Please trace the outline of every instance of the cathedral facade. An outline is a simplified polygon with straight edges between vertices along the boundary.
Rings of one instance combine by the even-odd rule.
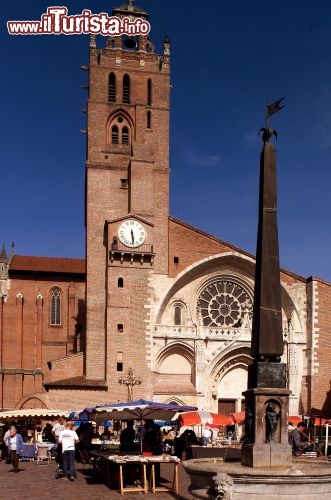
[[[250,352],[255,264],[254,256],[169,215],[170,40],[165,37],[162,54],[156,54],[151,40],[145,34],[134,37],[109,37],[104,47],[97,48],[95,37],[90,36],[89,91],[87,108],[86,209],[86,260],[20,256],[3,248],[0,257],[0,404],[3,409],[42,407],[75,409],[93,405],[128,400],[127,376],[130,372],[137,384],[132,388],[134,397],[194,405],[202,409],[223,413],[243,410],[248,367],[252,360]],[[281,274],[284,353],[282,361],[287,362],[287,385],[291,389],[290,410],[291,415],[321,411],[331,416],[329,399],[331,340],[331,284],[317,278],[306,278],[282,269]],[[130,2],[112,10],[113,15],[148,18],[147,13]]]

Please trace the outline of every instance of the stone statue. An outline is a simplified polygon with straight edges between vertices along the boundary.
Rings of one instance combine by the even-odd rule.
[[[245,432],[243,437],[241,441],[247,444],[254,442],[253,441],[253,415],[251,409],[248,407],[246,407],[244,425]]]
[[[228,474],[224,473],[218,473],[213,477],[214,487],[214,497],[209,497],[218,500],[231,500],[233,496],[233,489],[234,485],[233,480]]]
[[[274,441],[275,435],[278,425],[278,421],[280,417],[280,413],[277,412],[275,404],[271,402],[267,404],[265,417],[266,425],[266,438],[267,442]]]

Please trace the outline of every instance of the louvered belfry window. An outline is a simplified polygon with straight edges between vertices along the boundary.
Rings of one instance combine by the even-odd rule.
[[[111,102],[116,102],[116,77],[114,73],[110,73],[109,78],[108,98],[108,101]]]
[[[125,74],[123,77],[123,103],[130,104],[130,79],[129,75]]]

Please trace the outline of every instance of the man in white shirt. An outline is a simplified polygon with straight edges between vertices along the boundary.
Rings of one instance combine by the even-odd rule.
[[[64,418],[61,417],[56,424],[52,427],[52,431],[51,431],[56,440],[57,443],[58,441],[60,432],[64,430],[65,429]]]
[[[73,424],[72,422],[67,422],[65,430],[61,431],[59,435],[59,442],[62,446],[63,463],[64,479],[68,478],[73,482],[76,475],[75,464],[75,445],[79,440],[78,436],[75,431],[72,430]]]

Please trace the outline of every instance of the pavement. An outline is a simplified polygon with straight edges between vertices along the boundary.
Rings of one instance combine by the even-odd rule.
[[[64,480],[60,478],[56,479],[57,464],[53,461],[49,464],[37,465],[37,462],[20,462],[19,472],[15,474],[12,470],[12,466],[7,464],[3,459],[0,463],[0,500],[20,500],[24,498],[31,500],[40,500],[41,498],[54,499],[72,498],[74,500],[78,499],[87,500],[97,500],[101,499],[116,500],[122,498],[126,500],[194,500],[194,497],[188,493],[188,488],[190,483],[189,478],[181,464],[179,464],[179,495],[172,492],[146,493],[126,493],[121,497],[118,491],[112,490],[106,485],[102,481],[97,472],[90,468],[79,463],[76,463],[77,477],[74,481]],[[171,468],[161,464],[161,479],[166,486],[170,478]]]

